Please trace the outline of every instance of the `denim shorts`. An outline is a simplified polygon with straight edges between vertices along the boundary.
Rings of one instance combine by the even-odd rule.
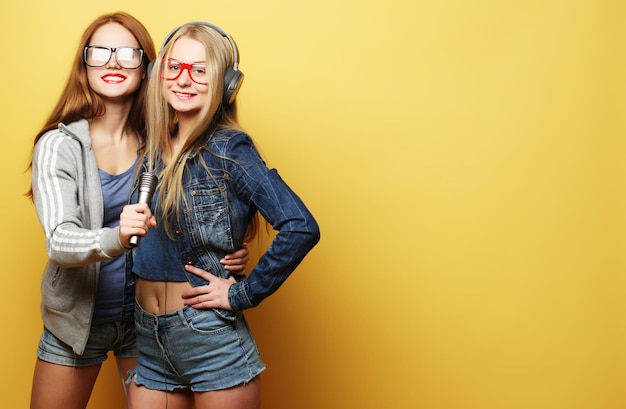
[[[242,313],[237,314],[232,320],[223,318],[211,309],[198,309],[188,306],[176,312],[157,316],[147,312],[136,303],[135,316],[138,349],[140,353],[138,359],[134,378],[137,385],[143,385],[149,389],[169,391],[180,388],[190,388],[195,392],[201,392],[224,389],[249,382],[264,370],[265,366],[261,360],[258,348]]]
[[[84,353],[80,356],[74,352],[71,347],[60,340],[45,327],[39,342],[37,356],[43,361],[66,366],[79,367],[100,364],[106,360],[109,351],[113,351],[114,355],[121,358],[136,358],[138,354],[135,337],[133,311],[124,313],[122,319],[92,325]]]

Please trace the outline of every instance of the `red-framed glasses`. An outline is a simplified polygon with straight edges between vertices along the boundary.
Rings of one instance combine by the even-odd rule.
[[[200,64],[198,63],[190,64],[171,59],[163,60],[160,77],[166,80],[175,80],[179,78],[183,71],[187,70],[188,73],[191,80],[196,83],[202,85],[208,85],[208,76],[206,68],[206,64]]]

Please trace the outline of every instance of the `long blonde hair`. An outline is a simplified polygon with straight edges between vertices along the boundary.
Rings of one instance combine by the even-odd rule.
[[[207,149],[207,143],[215,131],[222,129],[241,129],[237,122],[236,101],[226,107],[222,103],[224,88],[224,73],[233,62],[232,50],[221,34],[204,24],[186,24],[172,35],[171,39],[163,46],[156,59],[149,80],[147,95],[147,166],[149,171],[157,173],[161,192],[168,192],[159,196],[157,206],[163,219],[180,221],[183,210],[180,205],[187,206],[183,189],[183,172],[185,163],[191,154],[201,149]],[[197,121],[181,143],[181,147],[178,153],[174,154],[170,141],[177,128],[177,120],[176,113],[163,97],[164,80],[160,77],[163,61],[167,59],[173,45],[180,37],[188,37],[201,43],[205,46],[208,84],[208,102],[201,108]],[[174,237],[170,223],[165,223],[165,230],[169,237]],[[163,169],[157,171],[162,163]]]

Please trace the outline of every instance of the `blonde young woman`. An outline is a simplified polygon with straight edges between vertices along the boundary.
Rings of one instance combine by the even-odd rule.
[[[32,158],[32,187],[29,195],[33,200],[45,234],[49,260],[44,270],[41,287],[42,297],[41,307],[44,329],[39,344],[31,394],[31,409],[82,409],[86,407],[101,366],[109,351],[114,351],[122,378],[135,366],[137,351],[134,328],[134,279],[130,270],[132,263],[129,240],[132,235],[144,236],[155,223],[148,206],[139,204],[126,206],[122,219],[119,214],[128,202],[142,155],[145,130],[144,108],[146,68],[156,53],[148,32],[138,20],[126,13],[118,12],[100,16],[89,25],[82,36],[65,89],[41,131],[37,134]],[[224,262],[236,272],[240,272],[248,254],[245,250]]]
[[[236,94],[244,75],[238,70],[238,51],[233,39],[220,28],[209,23],[197,22],[183,25],[168,35],[157,58],[149,81],[148,118],[147,169],[158,176],[159,182],[153,203],[157,225],[142,239],[133,269],[137,277],[137,305],[135,314],[139,354],[130,402],[131,409],[186,408],[207,409],[254,409],[260,406],[259,374],[266,369],[242,311],[256,306],[278,289],[318,241],[320,236],[318,225],[306,206],[281,178],[275,169],[267,168],[249,136],[238,127],[236,116]],[[234,275],[221,266],[217,260],[241,245],[257,212],[279,233],[247,277]]]

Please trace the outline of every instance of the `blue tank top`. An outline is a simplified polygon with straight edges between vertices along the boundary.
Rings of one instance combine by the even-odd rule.
[[[102,322],[119,318],[125,302],[124,298],[126,279],[126,253],[122,254],[113,259],[101,262],[93,318],[93,323]],[[134,179],[137,160],[130,168],[121,174],[117,175],[112,175],[99,169],[103,199],[104,220],[102,226],[113,228],[119,226],[121,212],[128,201]]]

